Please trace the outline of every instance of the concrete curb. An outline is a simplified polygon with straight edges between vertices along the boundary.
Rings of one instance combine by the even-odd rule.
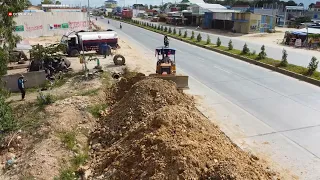
[[[29,64],[30,63],[25,63],[27,64],[22,64],[14,66],[8,66],[8,70],[20,69],[27,68],[28,68]]]
[[[193,45],[210,50],[227,56],[244,61],[251,64],[254,64],[261,67],[280,73],[294,78],[320,87],[320,81],[310,77],[306,76],[290,71],[280,68],[255,60],[236,54],[231,53],[229,52],[214,48],[206,46],[207,45],[202,45],[188,41],[184,39],[173,36],[170,34],[168,34],[160,32],[153,30],[148,29],[143,26],[138,25],[130,22],[124,21],[121,22],[123,22],[151,31],[159,34],[166,35],[177,40],[179,40],[189,44]],[[121,21],[116,19],[113,20]]]

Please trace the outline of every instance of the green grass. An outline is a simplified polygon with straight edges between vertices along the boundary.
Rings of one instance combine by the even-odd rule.
[[[75,169],[79,167],[81,165],[85,163],[88,158],[89,157],[87,153],[82,153],[84,154],[80,154],[76,155],[72,160],[71,158],[71,163],[74,168]]]
[[[288,64],[288,66],[286,67],[279,67],[280,60],[273,59],[268,57],[259,61],[264,63],[267,64],[287,70],[292,72],[306,76],[308,69],[305,67],[300,66],[292,64]],[[149,27],[144,26],[133,23],[134,22],[122,21],[124,22],[155,32],[162,34],[165,34],[175,38],[180,38],[185,41],[193,44],[202,45],[206,45],[206,37],[202,37],[202,41],[197,43],[196,38],[197,34],[195,32],[195,39],[193,40],[190,39],[191,34],[189,33],[187,38],[183,38],[184,31],[181,36],[170,34],[166,32]],[[218,49],[224,51],[240,56],[244,56],[253,60],[257,60],[257,54],[260,52],[256,52],[256,55],[243,55],[241,54],[241,50],[234,49],[232,50],[228,50],[228,48],[223,46],[218,47],[210,43],[209,47],[214,49]],[[317,80],[320,80],[320,72],[316,71],[310,76],[308,76]],[[121,21],[123,20],[116,19],[116,20]]]
[[[100,116],[100,111],[103,110],[104,110],[108,107],[107,104],[95,104],[97,105],[93,105],[89,107],[88,106],[88,110],[95,118],[99,118]]]
[[[78,178],[76,174],[75,175],[74,170],[68,168],[66,169],[62,169],[60,172],[58,177],[54,177],[54,180],[74,180]]]
[[[108,88],[111,87],[112,83],[112,78],[110,72],[105,71],[105,72],[102,73],[100,79],[101,77],[101,81],[104,87]]]
[[[89,157],[87,151],[86,153],[77,155],[71,159],[71,165],[70,167],[62,168],[60,171],[59,176],[54,178],[54,180],[74,180],[79,178],[79,173],[77,171],[80,166],[85,163],[88,158]]]
[[[68,165],[63,165],[61,169],[60,170],[59,176],[54,178],[56,180],[71,180],[78,179],[80,175],[77,171],[80,166],[86,163],[86,162],[89,157],[89,153],[88,155],[89,149],[88,145],[87,147],[86,145],[84,149],[83,148],[81,153],[79,153],[81,150],[77,148],[75,148],[76,142],[76,133],[74,132],[65,132],[60,135],[62,141],[66,146],[68,149],[73,151],[77,154],[72,158],[70,160],[70,164]],[[65,164],[66,164],[66,162],[62,163]]]
[[[95,88],[97,89],[93,89],[81,92],[80,95],[81,96],[93,96],[97,95],[99,91],[101,88]]]
[[[50,94],[45,94],[41,92],[40,92],[38,96],[37,95],[37,100],[36,102],[38,103],[36,103],[40,109],[42,109],[46,106],[54,103],[56,100],[57,99],[54,95]]]
[[[72,150],[73,150],[74,146],[75,148],[76,142],[76,133],[74,132],[64,132],[60,134],[61,141],[64,143],[67,148],[67,149]]]

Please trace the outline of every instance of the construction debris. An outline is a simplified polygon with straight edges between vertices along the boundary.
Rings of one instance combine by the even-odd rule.
[[[69,66],[70,67],[71,63],[70,61],[66,59],[67,58],[58,53],[64,51],[64,47],[61,45],[57,44],[53,44],[46,47],[43,46],[38,44],[39,45],[32,46],[32,50],[30,50],[31,62],[29,67],[29,71],[34,71],[45,70],[48,76],[48,77],[52,77],[55,74],[61,71],[64,72],[68,71]]]
[[[272,179],[277,175],[263,167],[257,159],[242,150],[237,146],[222,132],[196,109],[192,99],[176,89],[174,83],[154,78],[141,78],[141,74],[138,76],[122,80],[117,85],[114,98],[112,99],[115,104],[104,112],[100,125],[91,135],[91,150],[92,160],[91,167],[93,174],[89,177],[92,179],[223,179]]]

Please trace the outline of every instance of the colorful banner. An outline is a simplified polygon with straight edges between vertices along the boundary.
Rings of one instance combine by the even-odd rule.
[[[20,32],[24,31],[24,25],[19,25],[21,26],[15,26],[15,30],[16,32]]]
[[[49,24],[49,30],[62,29],[68,29],[69,28],[69,24],[67,23],[64,23],[60,24]]]
[[[61,28],[64,29],[65,29],[69,28],[69,24],[67,23],[63,23],[62,25],[61,23]]]

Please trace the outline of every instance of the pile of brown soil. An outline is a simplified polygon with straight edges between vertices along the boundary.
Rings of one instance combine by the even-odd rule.
[[[92,140],[93,166],[94,174],[92,178],[96,180],[98,176],[103,179],[220,179],[271,179],[274,175],[257,162],[257,158],[251,156],[236,146],[213,124],[207,119],[196,109],[192,100],[184,94],[177,91],[174,84],[160,79],[149,78],[145,78],[132,86],[122,99],[111,108],[107,117],[102,121],[101,125],[92,135]]]
[[[122,78],[121,78],[119,82],[118,82],[110,88],[106,89],[105,92],[107,102],[109,102],[109,104],[113,104],[122,99],[122,98],[130,89],[135,83],[145,78],[145,74],[139,73],[132,75],[125,71]]]

